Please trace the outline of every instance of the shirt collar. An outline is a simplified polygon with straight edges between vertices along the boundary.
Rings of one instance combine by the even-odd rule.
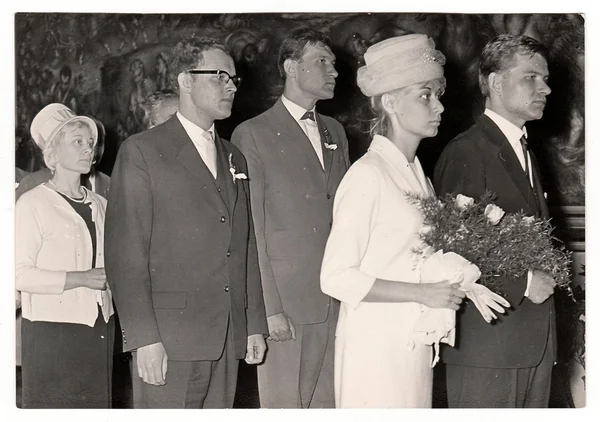
[[[311,111],[315,112],[315,108],[314,106],[311,110],[307,110],[288,99],[287,99],[283,94],[281,98],[283,104],[288,111],[296,121],[300,121],[300,119],[307,111]]]
[[[212,139],[215,139],[214,132],[215,134],[214,122],[211,126],[207,131],[204,130],[195,124],[185,117],[184,117],[178,110],[176,114],[184,129],[189,137],[193,140],[205,139],[203,135],[204,132],[211,132],[213,136],[212,135]]]
[[[497,113],[486,107],[484,114],[490,118],[499,128],[509,141],[513,148],[520,145],[520,140],[523,135],[527,138],[527,132],[525,127],[520,128],[515,125]]]

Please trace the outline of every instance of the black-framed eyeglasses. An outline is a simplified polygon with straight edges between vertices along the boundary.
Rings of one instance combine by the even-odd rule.
[[[217,75],[218,80],[220,84],[225,85],[231,80],[237,89],[239,87],[242,81],[242,77],[235,75],[231,75],[227,72],[223,70],[210,70],[190,69],[187,73],[194,74],[208,74]]]

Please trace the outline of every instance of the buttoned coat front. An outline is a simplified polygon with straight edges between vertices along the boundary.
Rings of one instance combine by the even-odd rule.
[[[331,227],[333,202],[337,187],[349,166],[347,140],[342,125],[334,119],[317,113],[317,121],[322,132],[324,169],[304,132],[279,99],[275,105],[264,113],[240,125],[232,134],[232,141],[244,154],[248,162],[254,221],[267,316],[285,312],[295,324],[314,324],[327,320],[329,297],[321,292],[319,285],[319,272],[325,246]]]
[[[417,303],[372,303],[362,302],[377,278],[393,281],[416,283],[420,281],[414,248],[422,246],[417,234],[422,225],[423,218],[419,210],[406,194],[410,193],[425,196],[433,195],[432,185],[425,176],[418,160],[411,164],[394,144],[385,137],[376,134],[367,153],[351,167],[341,183],[335,200],[333,226],[326,248],[321,274],[321,286],[324,292],[342,301],[336,332],[335,364],[336,407],[365,407],[386,408],[409,407],[430,407],[432,390],[432,347],[420,343],[412,331],[423,307]]]
[[[203,360],[217,360],[222,354],[228,329],[232,331],[236,358],[244,358],[246,350],[247,336],[253,334],[266,334],[267,330],[247,182],[239,179],[234,182],[230,169],[234,167],[236,173],[247,173],[245,158],[236,147],[216,136],[216,142],[219,175],[216,182],[178,119],[175,115],[166,122],[147,131],[133,136],[121,145],[113,172],[106,219],[106,270],[108,282],[112,286],[123,333],[124,351],[131,350],[162,341],[170,360],[186,361]]]

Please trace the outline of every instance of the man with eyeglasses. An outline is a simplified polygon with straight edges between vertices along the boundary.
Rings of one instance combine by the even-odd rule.
[[[239,147],[248,161],[252,206],[269,331],[269,348],[264,364],[257,368],[261,408],[334,408],[333,369],[333,343],[339,303],[320,290],[320,268],[332,221],[332,210],[335,192],[349,166],[348,143],[342,125],[334,119],[318,113],[315,108],[317,101],[333,98],[337,72],[329,38],[316,30],[302,29],[291,33],[280,46],[278,63],[280,74],[285,79],[283,95],[273,107],[262,114],[239,125],[232,135],[232,143]]]
[[[246,162],[240,151],[216,133],[213,121],[228,118],[240,78],[236,76],[233,60],[222,43],[213,39],[187,36],[175,46],[169,68],[171,85],[179,94],[179,111],[167,121],[126,140],[120,148],[114,169],[106,221],[106,270],[121,322],[124,350],[132,350],[133,399],[135,408],[227,408],[233,406],[239,359],[245,358],[248,364],[259,364],[264,358],[267,329],[254,232],[252,224]]]

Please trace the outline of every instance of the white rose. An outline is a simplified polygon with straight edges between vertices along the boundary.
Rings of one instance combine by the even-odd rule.
[[[455,201],[456,205],[462,210],[466,209],[474,204],[474,199],[470,197],[460,194],[459,193],[455,199]]]
[[[493,204],[488,204],[485,209],[484,213],[490,222],[494,225],[498,224],[500,220],[501,220],[505,213],[505,211],[501,208]]]

